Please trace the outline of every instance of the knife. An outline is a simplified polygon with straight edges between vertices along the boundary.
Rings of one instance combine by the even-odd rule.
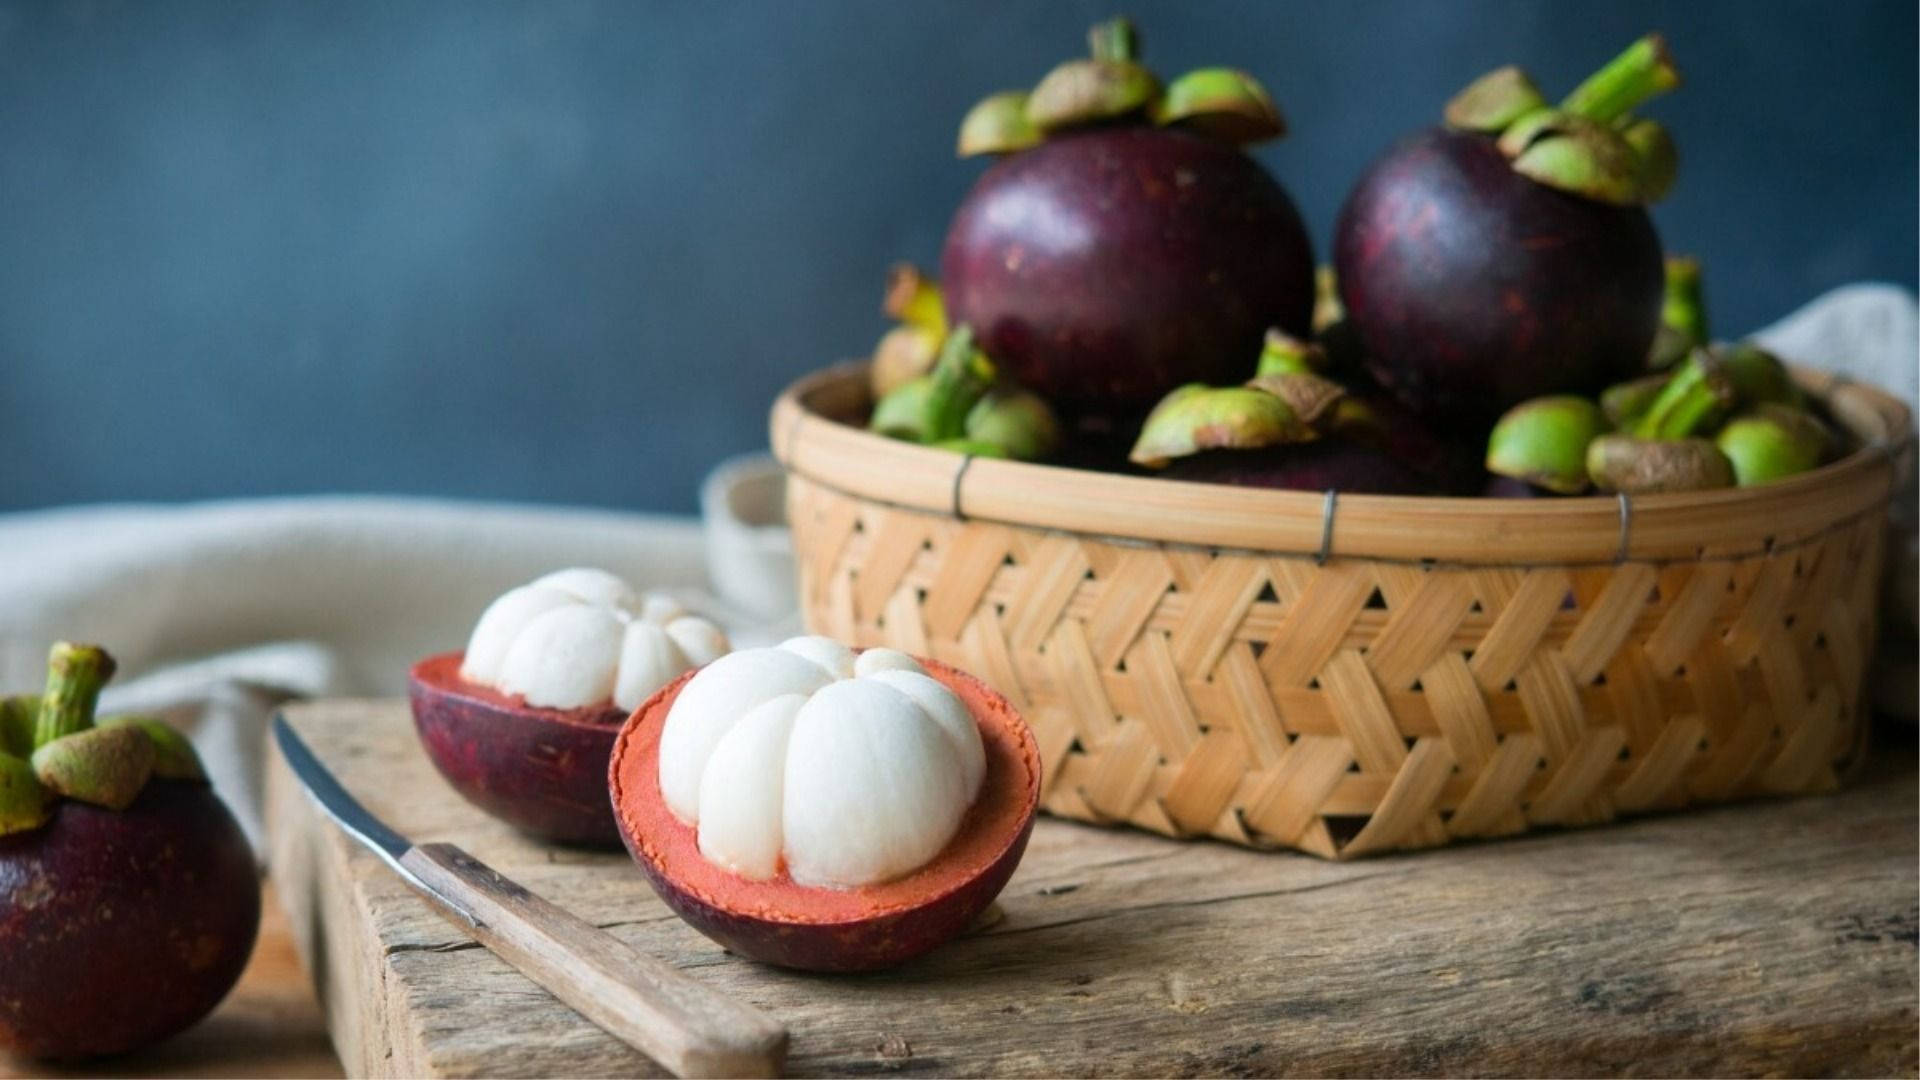
[[[349,835],[380,857],[447,919],[586,1018],[642,1052],[678,1076],[770,1077],[779,1075],[789,1038],[784,1026],[760,1010],[720,994],[529,891],[452,844],[413,844],[372,815],[342,787],[281,715],[272,723],[276,742],[292,772],[327,815]]]

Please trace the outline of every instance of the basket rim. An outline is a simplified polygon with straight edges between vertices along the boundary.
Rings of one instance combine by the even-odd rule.
[[[1530,500],[1330,493],[1252,489],[968,456],[886,438],[837,419],[867,407],[866,361],[855,360],[816,371],[790,384],[775,401],[769,422],[773,454],[791,474],[865,500],[971,520],[1138,542],[1155,542],[1328,558],[1333,556],[1491,565],[1524,563],[1597,564],[1762,554],[1886,506],[1899,482],[1901,461],[1912,448],[1912,416],[1904,403],[1879,388],[1824,371],[1795,366],[1792,375],[1806,391],[1826,401],[1831,411],[1863,444],[1853,454],[1793,478],[1762,486],[1634,497],[1602,495]]]

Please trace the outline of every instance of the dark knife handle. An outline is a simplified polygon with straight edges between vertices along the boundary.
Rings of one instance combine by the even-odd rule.
[[[679,1076],[777,1077],[783,1065],[788,1039],[785,1027],[761,1011],[716,992],[534,894],[451,844],[436,843],[412,846],[398,860],[450,920],[567,1005]]]

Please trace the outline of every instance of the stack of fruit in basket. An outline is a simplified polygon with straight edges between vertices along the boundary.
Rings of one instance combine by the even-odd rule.
[[[1359,179],[1336,222],[1333,265],[1316,272],[1306,231],[1286,191],[1242,148],[1286,132],[1279,109],[1253,76],[1228,68],[1200,68],[1164,84],[1140,62],[1135,28],[1122,18],[1092,28],[1090,57],[1061,63],[1029,91],[998,92],[978,102],[960,125],[959,154],[997,156],[952,218],[937,283],[910,266],[894,269],[884,307],[899,323],[883,337],[871,368],[874,431],[959,452],[1258,487],[1418,495],[1648,493],[1767,483],[1829,461],[1845,448],[1777,359],[1747,343],[1709,344],[1696,261],[1665,258],[1647,209],[1674,181],[1678,153],[1664,126],[1634,111],[1680,81],[1660,37],[1643,37],[1552,106],[1523,70],[1505,66],[1474,81],[1445,106],[1443,124],[1402,139]]]

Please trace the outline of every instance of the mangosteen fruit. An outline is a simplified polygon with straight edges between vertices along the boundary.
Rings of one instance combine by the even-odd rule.
[[[1232,378],[1270,325],[1306,336],[1314,299],[1311,243],[1288,194],[1240,145],[1280,133],[1284,126],[1266,91],[1246,73],[1210,67],[1179,78],[1166,90],[1135,60],[1132,26],[1116,21],[1094,28],[1094,58],[1064,63],[1021,100],[1016,92],[989,97],[963,125],[962,151],[1003,154],[979,179],[952,219],[941,258],[941,284],[947,315],[974,327],[981,347],[1011,378],[1071,414],[1137,415],[1166,392],[1188,381],[1222,382]],[[1019,102],[1031,129],[1000,142],[968,136],[989,112],[1010,112]]]
[[[1513,477],[1498,475],[1490,475],[1481,493],[1484,498],[1526,499],[1548,497],[1560,494],[1534,485],[1524,480]]]
[[[625,581],[603,570],[578,568],[558,571],[502,594],[481,616],[464,651],[428,656],[409,672],[409,697],[419,739],[438,772],[467,800],[489,814],[535,837],[565,844],[618,847],[619,839],[606,789],[607,764],[620,724],[634,708],[676,675],[725,654],[730,646],[722,630],[662,594],[637,595]]]
[[[1490,434],[1484,466],[1489,473],[1521,481],[1558,494],[1580,494],[1591,486],[1586,456],[1589,443],[1610,428],[1605,415],[1594,401],[1574,395],[1555,395],[1522,402],[1503,415]]]
[[[1336,277],[1345,311],[1376,379],[1404,403],[1428,416],[1476,425],[1529,398],[1561,393],[1589,394],[1644,369],[1661,317],[1664,272],[1661,246],[1645,208],[1671,181],[1672,145],[1658,125],[1630,114],[1641,102],[1676,85],[1678,77],[1657,34],[1636,43],[1553,108],[1519,69],[1505,67],[1475,82],[1448,104],[1445,126],[1415,133],[1389,150],[1360,178],[1338,216],[1334,245]]]
[[[609,783],[623,841],[662,899],[689,924],[737,954],[772,964],[818,971],[861,971],[897,966],[964,932],[1002,889],[1024,851],[1039,798],[1040,763],[1033,734],[1005,698],[961,671],[889,649],[853,650],[826,637],[800,637],[774,647],[736,652],[667,686],[623,725],[613,755]]]
[[[1001,377],[994,365],[974,346],[971,327],[961,324],[946,335],[932,370],[900,384],[876,402],[868,427],[890,437],[978,456],[1036,461],[1050,457],[1061,442],[1060,424],[1050,405],[1038,395]]]
[[[1613,432],[1596,437],[1587,447],[1587,469],[1594,484],[1605,493],[1656,494],[1706,490],[1732,486],[1736,480],[1731,460],[1708,438],[1645,439],[1625,433]]]
[[[911,264],[901,263],[891,269],[883,302],[883,311],[897,321],[876,346],[869,369],[870,387],[875,400],[879,400],[901,385],[931,371],[948,330],[937,283],[929,279]]]
[[[1708,344],[1710,338],[1699,260],[1690,256],[1668,256],[1664,263],[1664,294],[1659,325],[1648,361],[1648,369],[1663,372],[1681,361],[1694,349]]]
[[[1674,368],[1629,427],[1632,433],[1644,439],[1674,439],[1706,434],[1743,407],[1762,404],[1776,404],[1803,409],[1807,401],[1784,364],[1776,357],[1749,342],[1695,348]]]
[[[252,952],[260,917],[259,878],[254,856],[234,818],[210,786],[186,737],[156,718],[93,716],[99,691],[115,670],[111,657],[96,645],[55,644],[44,695],[12,699],[3,711],[11,720],[0,733],[0,986],[0,1049],[35,1059],[75,1059],[128,1052],[161,1040],[204,1018],[235,984]]]
[[[1834,444],[1832,433],[1820,420],[1804,410],[1780,404],[1762,403],[1726,423],[1715,436],[1715,445],[1729,459],[1737,486],[1752,486],[1786,478],[1816,467]]]
[[[1307,370],[1288,370],[1270,341],[1264,374],[1238,387],[1184,386],[1167,395],[1147,418],[1131,453],[1131,461],[1170,479],[1271,488],[1375,494],[1436,495],[1458,486],[1443,446],[1417,433],[1395,434],[1395,427],[1418,428],[1417,422],[1387,422],[1375,404],[1347,396],[1341,386]]]
[[[1436,493],[1432,481],[1377,447],[1357,442],[1322,441],[1304,444],[1270,447],[1244,451],[1214,451],[1193,455],[1172,463],[1161,475],[1171,479],[1252,487],[1361,494],[1428,495]]]

